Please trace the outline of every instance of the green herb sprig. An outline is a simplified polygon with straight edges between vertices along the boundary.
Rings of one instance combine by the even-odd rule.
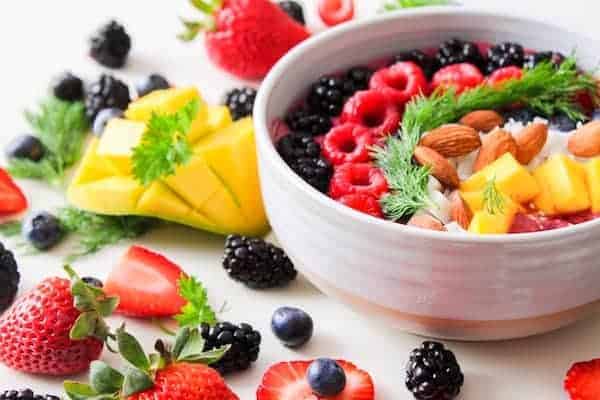
[[[382,10],[383,12],[394,11],[402,9],[423,7],[430,6],[448,5],[453,3],[449,0],[389,0],[384,3]]]
[[[496,178],[492,177],[486,184],[483,193],[483,197],[484,207],[485,211],[492,215],[503,214],[505,206],[505,199],[502,193],[498,189],[496,183]]]
[[[187,302],[179,314],[174,317],[180,327],[196,327],[203,323],[211,325],[216,324],[217,320],[216,314],[210,305],[208,301],[207,291],[199,281],[193,277],[184,277],[179,280],[179,293]]]

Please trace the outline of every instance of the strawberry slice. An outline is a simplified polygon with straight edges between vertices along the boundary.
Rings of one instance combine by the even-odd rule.
[[[0,215],[6,215],[18,213],[24,211],[29,206],[26,198],[21,190],[6,171],[0,167]]]
[[[323,398],[314,394],[311,389],[306,378],[306,373],[312,361],[293,361],[291,362],[284,362],[273,365],[264,375],[262,382],[257,391],[257,400],[319,400]],[[368,373],[359,369],[351,363],[339,360],[336,362],[344,369],[346,376],[346,387],[341,393],[336,396],[327,398],[330,400],[372,400],[376,397],[373,382]]]
[[[186,303],[178,291],[178,280],[185,275],[181,268],[163,256],[140,246],[131,246],[127,252],[116,267],[111,272],[105,284],[104,290],[108,295],[120,297],[120,302],[116,312],[133,317],[166,317],[176,315]]]
[[[569,394],[571,400],[600,400],[600,359],[596,359],[590,361],[577,363],[572,366],[567,374],[564,383],[564,388]]]

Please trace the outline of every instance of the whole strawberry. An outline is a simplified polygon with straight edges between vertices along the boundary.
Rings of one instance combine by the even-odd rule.
[[[201,22],[189,21],[184,21],[187,31],[179,37],[185,40],[193,40],[201,30],[206,30],[205,43],[209,57],[215,64],[224,70],[240,78],[253,80],[263,78],[275,63],[294,46],[310,36],[305,27],[293,19],[274,3],[269,0],[194,0],[190,2],[203,13],[209,15],[212,24],[207,24],[205,19]]]
[[[72,269],[65,267],[72,280],[55,277],[46,279],[30,292],[17,300],[12,306],[0,319],[0,361],[13,369],[28,373],[59,376],[75,374],[87,370],[91,362],[99,358],[103,348],[103,341],[108,334],[108,328],[102,318],[111,314],[118,302],[118,298],[106,297],[101,289],[88,285],[76,275]]]

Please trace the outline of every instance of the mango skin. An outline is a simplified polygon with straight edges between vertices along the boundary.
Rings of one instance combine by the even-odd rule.
[[[600,156],[589,161],[586,165],[586,181],[589,192],[591,202],[592,212],[596,213],[600,213]]]

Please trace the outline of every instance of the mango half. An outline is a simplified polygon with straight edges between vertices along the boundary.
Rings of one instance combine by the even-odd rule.
[[[115,119],[110,122],[100,138],[93,138],[67,191],[68,200],[76,207],[99,214],[118,215],[137,215],[153,217],[175,222],[223,235],[235,233],[253,236],[260,236],[269,230],[260,190],[252,119],[248,118],[233,122],[227,107],[209,106],[201,101],[199,93],[194,89],[180,89],[170,89],[151,94],[133,103],[125,114],[128,119]],[[194,122],[188,137],[193,146],[193,157],[188,163],[177,167],[175,174],[156,181],[145,187],[138,182],[131,173],[131,151],[141,140],[148,117],[153,112],[173,112],[193,99],[199,99],[201,104],[198,116]]]

